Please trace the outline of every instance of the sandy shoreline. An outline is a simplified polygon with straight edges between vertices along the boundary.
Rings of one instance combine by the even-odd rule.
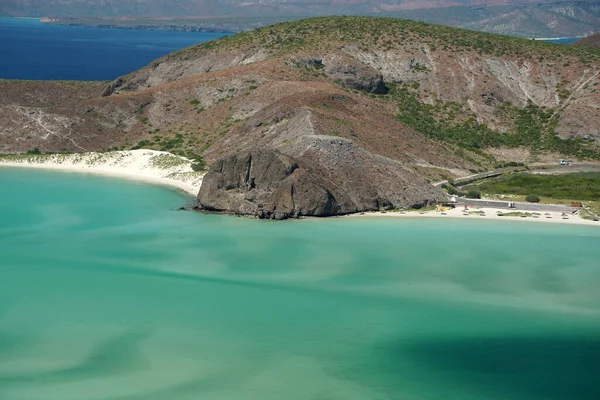
[[[88,173],[96,175],[121,178],[159,185],[172,187],[193,196],[197,195],[201,185],[204,172],[194,172],[191,167],[192,161],[167,152],[141,149],[140,150],[118,151],[99,153],[92,152],[88,153],[41,155],[26,155],[0,156],[0,166],[26,168],[32,168],[80,173]]]
[[[87,153],[40,155],[22,155],[0,156],[0,167],[36,168],[41,169],[90,174],[127,179],[175,188],[194,197],[198,194],[205,172],[194,172],[191,167],[192,161],[167,152],[139,149],[139,150],[104,152],[106,153]],[[405,211],[367,212],[348,215],[343,218],[441,218],[510,221],[520,221],[587,225],[600,227],[600,222],[584,219],[577,215],[569,214],[567,218],[563,218],[561,212],[540,212],[538,216],[499,216],[498,213],[519,212],[519,210],[509,210],[485,207],[479,208],[470,208],[471,215],[464,215],[462,206],[442,212],[438,210],[428,211],[421,213],[417,211]],[[483,210],[483,215],[477,214]]]
[[[444,216],[440,210],[428,211],[422,214],[417,211],[395,212],[388,211],[386,212],[369,212],[349,215],[348,218],[445,218],[469,220],[484,220],[534,222],[585,225],[600,227],[600,222],[584,219],[576,214],[568,214],[568,218],[564,219],[561,212],[548,212],[549,218],[546,216],[546,212],[540,212],[538,217],[529,216],[525,217],[517,216],[499,216],[497,213],[519,212],[519,210],[510,210],[486,207],[478,208],[470,208],[471,215],[463,215],[463,208],[460,207],[446,211]],[[485,214],[475,214],[482,210]],[[526,213],[532,214],[530,211]]]

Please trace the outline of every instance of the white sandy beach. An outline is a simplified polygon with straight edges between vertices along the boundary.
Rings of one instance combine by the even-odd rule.
[[[101,175],[128,179],[172,187],[194,196],[198,194],[205,172],[194,172],[191,167],[192,161],[182,157],[166,152],[153,150],[140,149],[136,150],[97,153],[55,154],[49,155],[26,155],[4,156],[0,157],[0,166],[28,168],[34,168]],[[541,212],[535,218],[530,211],[528,217],[515,216],[499,216],[498,213],[519,212],[519,210],[510,210],[494,208],[470,208],[470,215],[464,215],[462,206],[443,212],[436,210],[430,210],[422,213],[417,211],[404,211],[368,212],[349,215],[350,218],[361,217],[390,218],[452,218],[481,220],[490,219],[504,221],[518,221],[588,225],[600,227],[600,222],[584,219],[576,214],[569,214],[565,219],[560,212]]]
[[[470,208],[470,215],[463,215],[463,207],[456,207],[458,208],[448,210],[443,214],[440,210],[427,211],[423,213],[416,211],[394,212],[390,211],[384,212],[370,212],[349,215],[349,217],[414,218],[442,218],[482,220],[512,221],[572,224],[596,226],[600,227],[600,222],[584,219],[576,214],[568,214],[567,219],[563,218],[561,212],[540,212],[536,218],[532,215],[526,217],[516,216],[499,216],[498,213],[508,213],[519,212],[519,210],[510,210],[484,207],[480,208]],[[529,211],[522,211],[522,213],[534,214]],[[483,210],[483,214],[476,214]]]
[[[187,159],[167,152],[152,150],[138,149],[140,150],[118,151],[98,153],[93,152],[87,153],[40,155],[20,155],[0,157],[0,166],[47,169],[81,173],[88,173],[105,176],[117,177],[173,187],[194,196],[198,194],[205,172],[196,172],[191,169],[192,161]]]

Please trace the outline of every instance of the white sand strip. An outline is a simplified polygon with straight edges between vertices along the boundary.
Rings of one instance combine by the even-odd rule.
[[[173,187],[194,196],[198,194],[205,172],[194,172],[191,166],[193,161],[167,152],[151,150],[139,149],[140,150],[120,151],[98,153],[92,152],[88,153],[36,155],[8,155],[0,156],[0,166],[35,168],[83,173],[88,173],[105,176],[118,177]]]
[[[371,212],[348,215],[351,217],[411,218],[455,218],[469,220],[481,220],[514,221],[573,224],[597,226],[600,227],[600,222],[584,219],[578,215],[568,214],[565,220],[561,212],[539,212],[535,218],[532,211],[527,211],[511,210],[495,208],[470,208],[470,215],[463,215],[463,207],[446,210],[444,215],[440,210],[428,211],[422,214],[417,211],[395,212]],[[520,212],[529,215],[525,217],[517,216],[499,216],[498,213],[506,214]],[[483,211],[483,214],[476,213]]]

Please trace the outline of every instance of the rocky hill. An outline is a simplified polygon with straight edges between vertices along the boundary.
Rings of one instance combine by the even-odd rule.
[[[591,35],[575,42],[572,44],[583,46],[589,46],[593,47],[600,48],[600,33],[596,33],[598,34]]]
[[[600,159],[600,50],[581,46],[568,46],[493,35],[395,19],[354,17],[332,17],[303,20],[267,27],[191,47],[159,59],[144,68],[108,84],[89,83],[0,81],[0,120],[0,151],[7,153],[39,148],[46,151],[77,151],[116,148],[153,148],[205,159],[210,168],[198,197],[200,208],[272,218],[283,218],[307,215],[330,215],[422,205],[439,200],[441,193],[429,183],[493,168],[498,162],[542,160],[569,157]]]

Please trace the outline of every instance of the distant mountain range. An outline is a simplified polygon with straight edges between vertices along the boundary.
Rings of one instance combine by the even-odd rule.
[[[22,16],[93,17],[120,17],[125,16],[140,17],[225,16],[281,16],[335,14],[378,14],[411,10],[432,9],[462,6],[472,7],[491,6],[505,6],[526,5],[540,3],[555,3],[557,1],[525,0],[358,0],[3,0],[0,5],[0,12],[11,15]],[[598,3],[594,0],[580,0],[576,3]]]
[[[50,17],[47,21],[60,24],[150,29],[213,30],[241,31],[301,17],[325,15],[365,15],[398,17],[481,31],[526,37],[581,37],[589,35],[600,30],[600,2],[596,0],[558,1],[520,0],[267,0],[1,0],[0,5],[0,16]]]

